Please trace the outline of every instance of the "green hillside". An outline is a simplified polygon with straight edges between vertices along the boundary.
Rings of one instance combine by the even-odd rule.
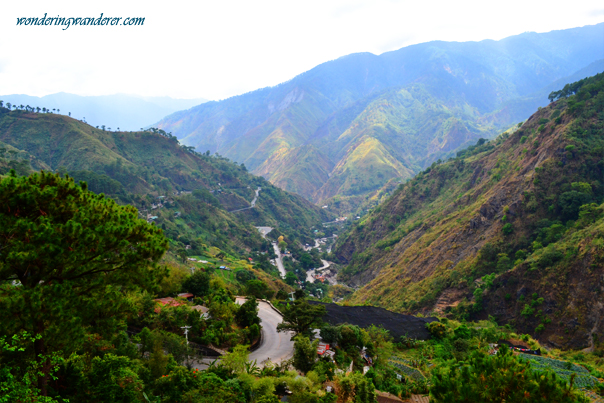
[[[278,228],[300,242],[308,242],[312,239],[310,228],[330,219],[328,214],[299,196],[287,193],[275,187],[265,180],[248,173],[245,166],[236,164],[223,157],[200,154],[180,145],[175,137],[158,130],[135,132],[112,132],[99,129],[62,115],[33,113],[21,110],[11,111],[0,107],[0,140],[6,149],[0,169],[16,168],[23,174],[40,169],[62,172],[89,183],[91,190],[105,193],[125,203],[133,204],[146,214],[157,216],[156,223],[175,239],[180,238],[184,244],[200,237],[200,242],[233,251],[240,251],[258,248],[263,242],[253,226],[270,226]],[[250,206],[257,187],[261,187],[256,208],[231,214],[227,212]],[[164,200],[168,200],[161,208],[151,209]]]
[[[334,251],[341,263],[347,263],[340,279],[363,287],[352,295],[350,302],[375,304],[404,312],[440,312],[464,318],[491,315],[505,323],[512,323],[521,331],[533,333],[555,345],[578,348],[592,346],[597,335],[604,336],[604,327],[597,321],[599,308],[591,302],[597,300],[604,268],[602,241],[604,188],[604,73],[567,86],[555,95],[561,98],[535,114],[517,130],[511,130],[490,141],[482,140],[445,163],[436,163],[396,190],[390,198],[353,226],[350,232],[340,237]]]
[[[565,83],[593,75],[598,66],[604,24],[538,34],[526,33],[497,41],[463,42],[436,41],[414,45],[380,55],[366,53],[352,54],[320,65],[280,85],[255,91],[218,102],[210,102],[168,116],[157,124],[200,152],[217,152],[245,165],[254,173],[262,176],[283,189],[295,192],[318,204],[329,204],[337,195],[346,200],[342,213],[351,213],[375,196],[377,191],[389,181],[404,181],[439,159],[446,159],[481,138],[489,138],[530,116],[537,107],[546,105],[548,93],[557,89],[561,79]]]

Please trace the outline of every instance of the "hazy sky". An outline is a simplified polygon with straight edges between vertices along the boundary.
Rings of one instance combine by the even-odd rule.
[[[502,38],[528,31],[543,32],[594,24],[604,21],[604,3],[600,0],[563,2],[541,1],[419,1],[373,0],[367,1],[313,0],[295,1],[163,0],[43,1],[5,1],[0,12],[0,94],[20,93],[39,96],[61,91],[85,95],[127,93],[151,96],[220,99],[283,82],[321,63],[355,52],[370,52],[378,54],[413,44],[433,40],[462,41]],[[72,26],[65,30],[58,26],[16,26],[17,17],[43,17],[45,12],[50,17],[115,17],[145,17],[144,26]]]

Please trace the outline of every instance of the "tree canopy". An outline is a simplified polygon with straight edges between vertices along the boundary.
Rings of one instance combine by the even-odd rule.
[[[85,181],[77,185],[71,178],[41,171],[26,177],[18,177],[13,172],[0,180],[0,320],[3,325],[0,333],[10,335],[25,331],[35,336],[34,351],[36,359],[42,360],[39,386],[44,395],[51,364],[45,355],[58,351],[68,353],[81,345],[87,332],[103,334],[114,331],[118,323],[129,310],[128,292],[137,289],[153,289],[162,271],[154,267],[168,247],[160,229],[138,218],[138,211],[133,206],[119,206],[112,200],[88,191]]]
[[[433,384],[430,389],[431,399],[437,402],[544,402],[584,402],[589,401],[572,388],[572,382],[568,385],[554,373],[542,373],[530,370],[530,364],[521,362],[515,358],[507,346],[502,345],[496,356],[491,357],[479,352],[473,353],[468,361],[460,362],[455,367],[443,369],[439,368],[434,369],[432,380]]]
[[[282,310],[283,316],[283,322],[277,325],[278,332],[288,331],[292,331],[297,335],[302,334],[310,337],[313,329],[317,329],[321,327],[322,323],[322,317],[326,311],[325,306],[321,305],[311,305],[304,299],[298,299],[288,305],[286,308]]]

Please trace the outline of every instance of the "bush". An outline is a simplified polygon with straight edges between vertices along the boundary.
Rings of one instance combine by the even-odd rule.
[[[302,335],[295,336],[293,364],[295,368],[305,373],[311,370],[315,361],[317,354],[317,349],[319,341],[317,340],[311,343],[310,339]]]
[[[507,223],[503,225],[502,230],[503,234],[506,235],[510,235],[513,231],[513,227],[511,223]]]
[[[446,336],[446,332],[447,330],[445,325],[437,321],[430,323],[426,325],[429,332],[430,332],[431,336],[437,339],[441,339],[445,337]]]
[[[557,377],[555,373],[549,371],[541,372],[531,370],[530,364],[521,362],[513,356],[507,346],[502,346],[497,354],[492,357],[479,352],[474,352],[467,361],[460,361],[449,368],[437,366],[432,373],[432,385],[430,389],[430,402],[438,402],[530,402],[536,403],[555,402],[577,402],[586,403],[590,401],[572,386],[568,387],[565,381]]]
[[[253,296],[248,298],[246,302],[240,306],[235,315],[235,318],[238,324],[243,327],[249,327],[255,324],[258,325],[260,324],[260,319],[258,316],[258,303]]]
[[[563,252],[556,249],[553,245],[550,245],[546,248],[545,248],[538,261],[538,266],[541,268],[546,268],[551,266],[558,261],[564,256]]]
[[[210,286],[210,275],[204,271],[198,270],[183,282],[182,288],[184,292],[189,292],[199,297],[208,295]]]

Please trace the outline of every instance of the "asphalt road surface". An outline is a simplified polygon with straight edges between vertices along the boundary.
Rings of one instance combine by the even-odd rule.
[[[282,316],[274,310],[268,303],[259,300],[259,316],[261,320],[262,332],[262,341],[260,347],[249,355],[249,361],[256,360],[258,365],[260,366],[270,359],[274,363],[279,363],[292,357],[294,349],[294,342],[289,339],[293,336],[291,332],[277,332],[277,324],[282,323]],[[245,298],[237,298],[237,304],[244,304]]]

